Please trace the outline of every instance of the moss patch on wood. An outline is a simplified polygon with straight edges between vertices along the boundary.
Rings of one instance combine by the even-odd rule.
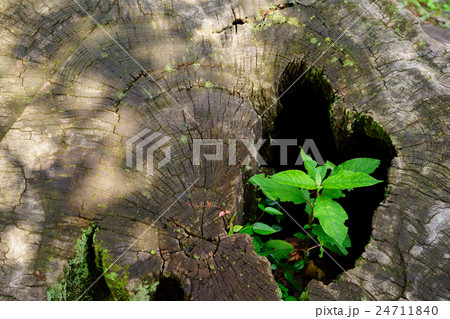
[[[110,292],[104,279],[100,278],[95,285],[95,289],[89,289],[90,285],[101,275],[101,270],[96,267],[95,262],[95,253],[93,245],[96,229],[95,225],[91,224],[89,228],[82,230],[81,238],[76,241],[75,246],[75,256],[68,261],[68,265],[64,271],[65,276],[60,282],[48,288],[47,293],[47,300],[105,300],[109,299]]]
[[[129,282],[129,277],[128,266],[122,266],[117,263],[109,250],[103,247],[103,243],[98,241],[96,237],[98,229],[93,223],[86,229],[82,230],[82,234],[75,244],[76,249],[75,256],[68,261],[68,265],[64,270],[64,278],[54,285],[48,288],[47,293],[47,300],[52,301],[62,301],[81,300],[85,301],[100,300],[129,300],[144,301],[151,300],[154,296],[160,281],[154,280],[146,280],[139,282]]]

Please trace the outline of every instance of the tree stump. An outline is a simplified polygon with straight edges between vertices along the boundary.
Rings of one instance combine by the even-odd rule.
[[[329,286],[313,280],[308,287],[313,300],[449,300],[449,137],[449,49],[423,33],[417,19],[393,1],[314,1],[300,0],[274,8],[271,1],[219,1],[169,0],[85,1],[79,0],[19,1],[12,0],[0,3],[0,89],[0,294],[5,300],[82,299],[164,299],[164,291],[181,291],[180,298],[195,300],[278,300],[277,286],[266,258],[256,255],[249,235],[226,235],[230,215],[219,217],[217,209],[192,207],[208,201],[236,214],[236,222],[244,222],[243,195],[246,179],[256,171],[256,162],[241,165],[249,155],[244,146],[236,148],[236,165],[203,159],[200,165],[193,165],[193,139],[223,139],[226,144],[240,139],[258,140],[280,111],[280,85],[300,76],[299,69],[289,71],[293,64],[319,70],[339,98],[330,109],[335,134],[344,140],[354,114],[365,114],[384,129],[398,152],[390,170],[386,197],[374,213],[372,239],[356,266]],[[126,141],[146,129],[171,138],[172,161],[150,175],[126,165]],[[86,292],[70,290],[69,278],[76,278],[85,289],[106,269],[107,273]],[[156,151],[157,161],[165,156]]]

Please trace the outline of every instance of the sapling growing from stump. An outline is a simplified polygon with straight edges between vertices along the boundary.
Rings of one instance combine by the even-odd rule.
[[[349,160],[337,166],[328,161],[323,165],[319,165],[301,149],[301,155],[306,171],[296,170],[287,170],[267,177],[263,174],[259,174],[252,177],[249,182],[258,187],[268,198],[261,201],[258,207],[264,212],[274,216],[278,222],[286,215],[296,218],[281,206],[279,202],[291,202],[298,205],[305,205],[305,212],[307,216],[307,223],[301,227],[302,231],[292,235],[304,241],[304,245],[302,251],[303,259],[291,264],[294,246],[284,240],[274,239],[263,242],[260,235],[270,235],[279,231],[283,228],[278,224],[270,226],[257,221],[244,227],[233,226],[235,232],[251,234],[253,238],[256,252],[263,256],[267,256],[272,263],[272,269],[282,268],[288,282],[297,289],[298,285],[293,279],[292,272],[298,271],[307,265],[310,250],[320,246],[322,258],[325,248],[340,255],[348,255],[347,249],[352,246],[348,233],[348,227],[344,225],[348,217],[344,209],[335,199],[345,197],[344,191],[349,191],[354,188],[371,186],[383,182],[370,176],[380,164],[380,160],[368,158],[357,158]],[[294,297],[286,295],[282,298],[293,300]],[[288,263],[281,261],[287,259]],[[282,293],[288,293],[282,289]]]

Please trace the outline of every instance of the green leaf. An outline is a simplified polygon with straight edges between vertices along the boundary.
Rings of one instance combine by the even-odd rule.
[[[327,161],[326,162],[324,165],[325,165],[327,170],[330,169],[332,172],[336,166],[336,165],[331,162]]]
[[[317,162],[315,161],[308,155],[304,152],[303,148],[300,148],[301,152],[300,152],[302,160],[305,162],[308,161],[313,163],[311,164],[315,167],[317,166]]]
[[[367,174],[359,172],[353,172],[345,170],[340,170],[337,174],[330,176],[322,182],[322,187],[325,189],[349,189],[358,187],[362,187],[371,186],[383,181],[378,180]]]
[[[281,294],[280,298],[286,298],[288,295],[289,289],[287,288],[283,285],[279,283],[277,283],[278,286],[280,290]]]
[[[270,226],[278,232],[282,231],[283,230],[283,226],[282,226],[278,224],[273,224],[275,225]]]
[[[271,254],[276,258],[285,259],[289,258],[289,254],[294,250],[294,247],[285,241],[281,240],[268,240],[264,245],[265,250],[264,255],[268,255]]]
[[[380,160],[376,159],[368,158],[356,158],[347,161],[339,165],[335,168],[334,173],[338,173],[339,171],[344,170],[355,172],[359,172],[367,174],[369,174],[373,173],[380,163]]]
[[[264,244],[262,240],[259,236],[255,235],[253,237],[253,243],[255,248],[255,252],[259,253],[261,250],[261,248]]]
[[[311,202],[311,199],[309,191],[305,189],[299,189],[305,202],[307,201]]]
[[[267,235],[272,234],[277,232],[277,230],[271,227],[270,226],[260,222],[257,222],[253,224],[253,228],[252,228],[255,233],[262,235]]]
[[[284,275],[287,281],[296,289],[300,291],[302,290],[300,286],[294,279],[293,275],[289,270],[285,269],[284,271]]]
[[[275,215],[275,217],[278,223],[282,223],[280,222],[286,217],[283,215]]]
[[[270,248],[264,246],[262,250],[264,250],[264,254],[262,253],[259,254],[262,256],[268,256],[269,261],[273,264],[277,266],[277,268],[280,267],[281,261],[281,259],[277,257],[272,254],[271,253]],[[269,252],[267,255],[267,251],[269,248]]]
[[[289,289],[280,283],[277,283],[277,284],[281,291],[286,292],[290,291],[289,290]]]
[[[264,174],[258,174],[249,179],[249,182],[256,186],[258,186],[262,191],[269,199],[274,200],[278,199],[281,201],[285,202],[289,201],[295,204],[300,204],[305,202],[305,195],[303,191],[298,188],[293,186],[284,185],[279,183],[274,180],[264,177]]]
[[[293,267],[294,267],[296,271],[298,271],[302,269],[303,269],[304,265],[304,260],[300,260],[298,261],[295,263],[294,263]]]
[[[282,217],[283,213],[276,209],[272,207],[266,207],[265,210],[265,212],[269,213],[271,215],[281,215]]]
[[[319,171],[319,172],[321,176],[322,180],[324,179],[327,173],[327,169],[326,165],[323,165],[318,167],[317,166],[316,170]]]
[[[312,212],[312,207],[308,204],[306,204],[305,209],[305,210],[309,216]],[[311,205],[314,205],[315,199],[311,199],[313,200],[310,200]]]
[[[345,211],[340,204],[328,198],[322,197],[318,197],[315,203],[314,211],[314,215],[319,221],[325,233],[335,240],[337,244],[341,245],[346,237],[348,228],[344,224],[348,217]]]
[[[303,163],[307,171],[309,176],[314,179],[316,175],[316,172],[317,162],[316,162],[304,152],[302,148],[301,149],[301,157],[303,161]]]
[[[271,180],[272,179],[279,183],[290,186],[294,186],[305,189],[316,189],[317,187],[314,180],[309,177],[305,172],[298,170],[288,170],[276,174],[271,176]]]
[[[287,281],[289,282],[293,282],[294,280],[293,274],[288,270],[285,269],[284,271],[284,275]]]
[[[327,167],[324,165],[323,165],[316,168],[316,185],[319,186],[324,179],[327,173]],[[320,178],[320,181],[317,181],[318,178]]]
[[[309,301],[310,299],[309,292],[310,294],[310,292],[306,290],[304,291],[303,291],[299,299],[299,300],[304,301]]]
[[[253,225],[247,224],[246,226],[239,231],[239,233],[247,234],[252,235],[254,234],[253,229],[252,231]]]
[[[339,254],[347,255],[348,253],[349,252],[345,249],[351,247],[351,243],[348,234],[346,236],[342,244],[338,244],[335,240],[326,234],[323,230],[321,226],[317,225],[317,226],[313,228],[311,232],[316,235],[320,245],[330,250]]]
[[[285,269],[295,272],[296,270],[293,265],[292,265],[288,263],[281,263],[278,265],[280,269],[287,270]]]
[[[268,207],[269,206],[273,207],[278,206],[278,202],[275,200],[269,199],[271,198],[265,197],[267,198],[261,199],[260,203],[264,205],[264,207]]]
[[[302,240],[306,240],[307,239],[307,235],[303,232],[298,232],[293,235],[293,236]]]
[[[285,300],[286,301],[298,301],[294,296],[290,296],[290,295],[286,297]]]
[[[315,167],[312,166],[310,161],[306,161],[305,160],[304,165],[308,173],[308,177],[309,176],[313,179],[315,179],[316,174],[316,170]]]
[[[232,228],[233,232],[237,232],[241,230],[243,227],[242,225],[236,225]]]
[[[341,190],[335,189],[324,189],[322,192],[322,196],[332,199],[336,199],[338,198],[345,197],[345,195]]]

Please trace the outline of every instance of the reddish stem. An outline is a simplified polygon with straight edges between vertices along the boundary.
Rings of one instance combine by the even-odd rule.
[[[261,21],[264,21],[266,17],[266,15],[270,12],[277,10],[277,8],[273,8],[275,9],[268,9],[264,11],[262,17]]]
[[[317,245],[307,249],[308,251],[321,246],[319,245],[321,244]]]

